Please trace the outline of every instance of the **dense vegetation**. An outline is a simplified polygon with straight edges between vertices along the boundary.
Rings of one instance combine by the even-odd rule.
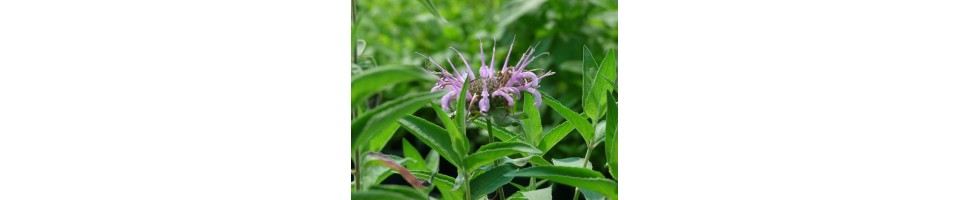
[[[617,2],[613,0],[570,0],[554,1],[532,0],[493,1],[425,0],[354,0],[351,48],[352,66],[352,189],[354,199],[572,199],[617,199],[617,168]],[[479,113],[464,95],[443,109],[439,100],[446,92],[430,92],[438,78],[428,71],[439,71],[423,54],[446,66],[444,60],[455,59],[460,67],[459,51],[471,64],[479,61],[479,48],[485,49],[485,56],[493,55],[490,49],[495,48],[496,62],[504,61],[509,50],[515,63],[531,46],[535,46],[535,52],[549,52],[527,66],[527,70],[557,73],[542,79],[537,89],[543,93],[540,100],[526,92],[517,95],[514,105],[508,108],[495,108],[486,113]],[[472,64],[471,71],[479,77],[479,65]],[[463,95],[468,87],[460,87]],[[539,107],[531,105],[541,100]]]

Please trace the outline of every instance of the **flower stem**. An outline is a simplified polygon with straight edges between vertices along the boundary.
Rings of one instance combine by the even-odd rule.
[[[470,192],[471,188],[470,187],[470,179],[469,181],[470,174],[463,170],[463,176],[465,177],[465,181],[463,183],[465,192],[466,200],[472,200],[472,198]]]
[[[489,143],[490,143],[494,142],[494,138],[491,120],[491,116],[486,116],[488,117],[485,117],[487,128],[488,129],[486,129],[489,134]],[[504,200],[505,199],[504,190],[503,186],[500,186],[497,190],[499,198],[500,199]],[[498,166],[500,164],[498,159],[494,162],[494,166]]]

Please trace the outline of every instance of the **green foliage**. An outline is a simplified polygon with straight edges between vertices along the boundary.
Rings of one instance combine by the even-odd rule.
[[[465,169],[474,170],[481,166],[494,161],[505,156],[521,153],[525,153],[538,154],[542,152],[528,144],[517,142],[497,142],[495,143],[491,143],[483,146],[475,153],[467,157]]]
[[[520,170],[512,174],[513,176],[542,178],[555,182],[581,188],[596,192],[603,194],[612,199],[617,199],[618,188],[617,183],[604,177],[601,173],[588,169],[583,168],[559,166],[540,166]]]
[[[575,188],[575,196],[581,194],[587,199],[617,199],[617,125],[617,1],[613,0],[506,0],[484,1],[440,0],[374,0],[370,1],[354,1],[353,24],[351,28],[352,83],[351,94],[351,133],[354,167],[354,185],[352,199],[433,199],[456,200],[489,198],[541,200],[558,199],[565,190],[554,191],[549,185],[563,185]],[[418,52],[440,61],[464,53],[477,76],[479,64],[479,38],[488,60],[494,47],[496,69],[504,63],[515,64],[528,46],[537,44],[536,53],[550,53],[527,66],[527,70],[554,71],[555,75],[543,78],[540,83],[541,100],[525,92],[515,95],[514,107],[498,106],[505,101],[492,97],[493,106],[487,116],[468,109],[464,95],[458,95],[451,105],[439,105],[443,92],[428,92],[437,80],[423,69],[437,71],[426,59],[413,53]],[[407,172],[432,184],[429,189],[421,189],[387,178],[394,173]],[[367,152],[379,152],[407,170],[391,169],[367,156]],[[451,112],[445,112],[441,106],[449,106]],[[513,35],[517,44],[511,47]],[[596,148],[602,142],[605,148]]]
[[[509,165],[502,165],[489,170],[473,179],[470,184],[472,188],[471,193],[473,199],[478,199],[506,184],[507,184],[514,178],[511,176],[506,176],[515,171],[514,167]]]

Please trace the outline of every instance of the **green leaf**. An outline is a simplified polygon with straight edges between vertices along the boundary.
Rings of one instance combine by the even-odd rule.
[[[525,177],[533,177],[550,180],[551,181],[596,192],[603,194],[612,199],[617,199],[618,189],[617,183],[615,181],[607,179],[600,173],[589,169],[572,167],[554,166],[538,166],[520,170],[511,174],[512,176]]]
[[[402,162],[406,162],[410,161],[412,164],[415,160],[405,159],[402,161],[398,156],[393,158],[389,155],[385,155],[380,153],[374,152],[368,152],[367,156],[375,159],[370,161],[369,160],[368,164],[376,163],[390,168],[390,169],[395,171],[403,177],[408,183],[414,187],[422,190],[426,188],[427,181],[419,179],[412,174],[410,170],[401,165]]]
[[[570,132],[574,129],[573,124],[569,122],[565,122],[552,129],[547,133],[543,136],[542,140],[538,146],[539,149],[544,152],[548,152],[550,150]]]
[[[570,157],[568,158],[564,158],[558,159],[554,158],[553,157],[552,162],[554,166],[561,166],[572,167],[583,168],[592,169],[592,165],[587,162],[586,163],[585,168],[583,158],[575,157]]]
[[[432,0],[421,0],[421,1],[429,11],[433,14],[443,22],[447,23],[448,22],[439,12]]]
[[[436,151],[432,150],[427,154],[427,157],[425,158],[426,164],[427,169],[431,171],[438,171],[439,167],[440,160],[440,156]]]
[[[455,178],[439,173],[435,174],[433,180],[431,179],[432,173],[427,171],[414,171],[412,172],[416,177],[428,180],[433,183],[445,199],[464,200],[464,190],[459,190],[454,191],[450,190],[455,186]]]
[[[511,131],[504,128],[496,125],[497,124],[493,124],[491,127],[493,132],[493,135],[497,138],[502,141],[515,141],[515,137],[517,135],[511,132]],[[476,119],[474,122],[476,126],[477,126],[484,129],[488,127],[485,120],[483,119]]]
[[[540,156],[534,156],[528,161],[531,163],[535,166],[548,166],[553,165],[553,164],[547,161]]]
[[[616,101],[612,95],[608,95],[609,97],[607,106],[608,108],[606,116],[606,133],[605,152],[608,163],[609,168],[609,172],[614,178],[614,179],[618,180],[618,169],[617,171],[618,163],[618,107]]]
[[[431,93],[417,93],[404,96],[381,105],[365,113],[352,122],[351,128],[352,130],[352,150],[360,149],[363,145],[369,143],[374,136],[394,125],[394,121],[405,115],[409,115],[430,102],[430,101],[443,95],[443,91]]]
[[[598,119],[600,110],[598,106],[599,105],[598,98],[594,98],[597,93],[597,81],[600,68],[597,62],[588,48],[584,44],[583,51],[583,80],[582,103],[584,112],[595,122]]]
[[[352,88],[351,89],[352,105],[356,105],[374,93],[384,88],[400,83],[415,80],[434,80],[434,78],[428,74],[424,73],[420,71],[405,67],[380,67],[368,70],[367,70],[353,77],[351,84]]]
[[[356,191],[351,193],[351,199],[367,200],[376,199],[390,199],[413,200],[425,200],[428,198],[424,194],[414,189],[408,187],[393,185],[383,185],[368,190],[362,191]]]
[[[406,168],[417,170],[429,170],[426,164],[424,159],[408,140],[402,138],[402,147],[404,154],[406,158],[414,160],[416,162],[408,162],[404,164],[408,167]]]
[[[549,105],[554,110],[562,116],[577,129],[586,142],[589,143],[594,139],[594,129],[592,125],[586,118],[564,106],[555,99],[553,99],[550,95],[542,94],[545,103]]]
[[[362,168],[364,173],[361,179],[362,186],[365,188],[380,184],[384,180],[394,173],[392,169],[384,165],[382,165],[380,160],[376,158],[369,156],[363,156]],[[388,155],[388,157],[394,161],[392,162],[400,163],[407,162],[407,159],[391,155]]]
[[[373,136],[373,138],[369,141],[367,145],[363,150],[365,152],[371,151],[372,152],[379,152],[386,146],[387,142],[389,142],[401,125],[394,123],[388,127],[384,130]]]
[[[440,107],[436,106],[432,106],[436,113],[436,114],[445,126],[448,132],[451,141],[456,147],[456,152],[461,152],[462,149],[469,149],[469,141],[462,131],[460,131],[456,124]]]
[[[617,79],[617,72],[616,53],[611,48],[600,64],[600,72],[598,78],[605,81],[597,81],[597,84],[602,84],[604,88],[609,90],[602,90],[600,96],[605,96],[608,91],[612,91],[616,88],[615,83]],[[601,97],[604,101],[605,101],[605,97]]]
[[[459,161],[461,161],[459,155],[455,152],[447,132],[442,128],[426,120],[413,116],[409,115],[401,118],[398,121],[403,127],[424,143],[440,154],[446,160],[456,166],[461,166]]]
[[[476,152],[465,159],[465,169],[471,171],[479,167],[506,156],[519,153],[525,153],[538,154],[542,152],[534,147],[524,143],[518,142],[495,142],[483,146]]]
[[[527,198],[529,200],[551,200],[552,198],[552,192],[551,187],[547,187],[547,188],[535,190],[533,191],[526,191],[522,192],[523,196]]]
[[[528,139],[528,143],[533,145],[537,145],[542,135],[542,130],[541,117],[537,109],[533,106],[534,102],[534,97],[531,95],[521,95],[524,96],[524,102],[522,107],[525,114],[526,118],[522,120],[525,133]]]
[[[466,138],[465,140],[467,141],[466,132],[467,128],[466,123],[466,113],[467,115],[466,99],[468,86],[470,79],[466,79],[458,96],[458,102],[457,100],[455,119],[456,126],[461,133],[461,137]],[[467,145],[462,144],[454,146],[457,147],[455,150],[459,155],[467,155],[470,149],[470,144]]]
[[[585,189],[580,189],[580,191],[583,195],[586,200],[605,200],[606,198],[606,197],[599,193],[595,192]]]
[[[510,182],[515,177],[509,176],[505,176],[515,171],[513,167],[509,165],[503,165],[487,171],[471,180],[470,186],[472,187],[471,191],[472,199],[477,199],[482,197],[489,193],[496,191],[500,187]]]

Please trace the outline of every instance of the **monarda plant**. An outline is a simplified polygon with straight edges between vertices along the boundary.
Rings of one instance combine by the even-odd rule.
[[[514,63],[511,43],[501,66],[495,64],[496,46],[493,41],[491,55],[486,57],[483,43],[479,41],[478,63],[471,62],[457,49],[453,48],[461,62],[455,64],[450,57],[445,59],[447,66],[424,54],[416,53],[430,62],[430,70],[419,71],[406,68],[377,68],[362,72],[353,78],[352,102],[357,108],[371,94],[390,84],[418,80],[425,80],[436,83],[430,89],[394,99],[353,114],[352,131],[352,199],[444,199],[448,200],[509,199],[552,199],[552,183],[571,187],[574,199],[618,199],[617,146],[616,58],[611,49],[600,63],[594,59],[591,52],[584,46],[583,81],[582,96],[581,104],[584,112],[578,113],[539,90],[540,82],[555,72],[528,69],[529,65],[547,53],[536,53],[537,45],[528,47]],[[585,142],[585,154],[573,157],[551,158],[545,154],[570,133],[578,133]],[[407,139],[402,140],[402,156],[379,153],[400,127],[429,148],[429,152],[423,156]],[[546,105],[564,118],[564,122],[552,127],[543,127],[539,109]],[[477,129],[484,132],[481,137],[488,137],[487,143],[474,147],[469,138],[468,129]],[[590,163],[593,150],[601,144],[605,144],[605,163]],[[437,118],[428,120],[411,114],[429,105]],[[406,185],[382,184],[383,180],[396,174],[406,180]],[[449,164],[457,169],[455,174],[439,173],[440,165]],[[593,169],[594,165],[607,169],[609,176]],[[519,176],[522,183],[512,182]],[[472,66],[477,64],[477,73]]]

